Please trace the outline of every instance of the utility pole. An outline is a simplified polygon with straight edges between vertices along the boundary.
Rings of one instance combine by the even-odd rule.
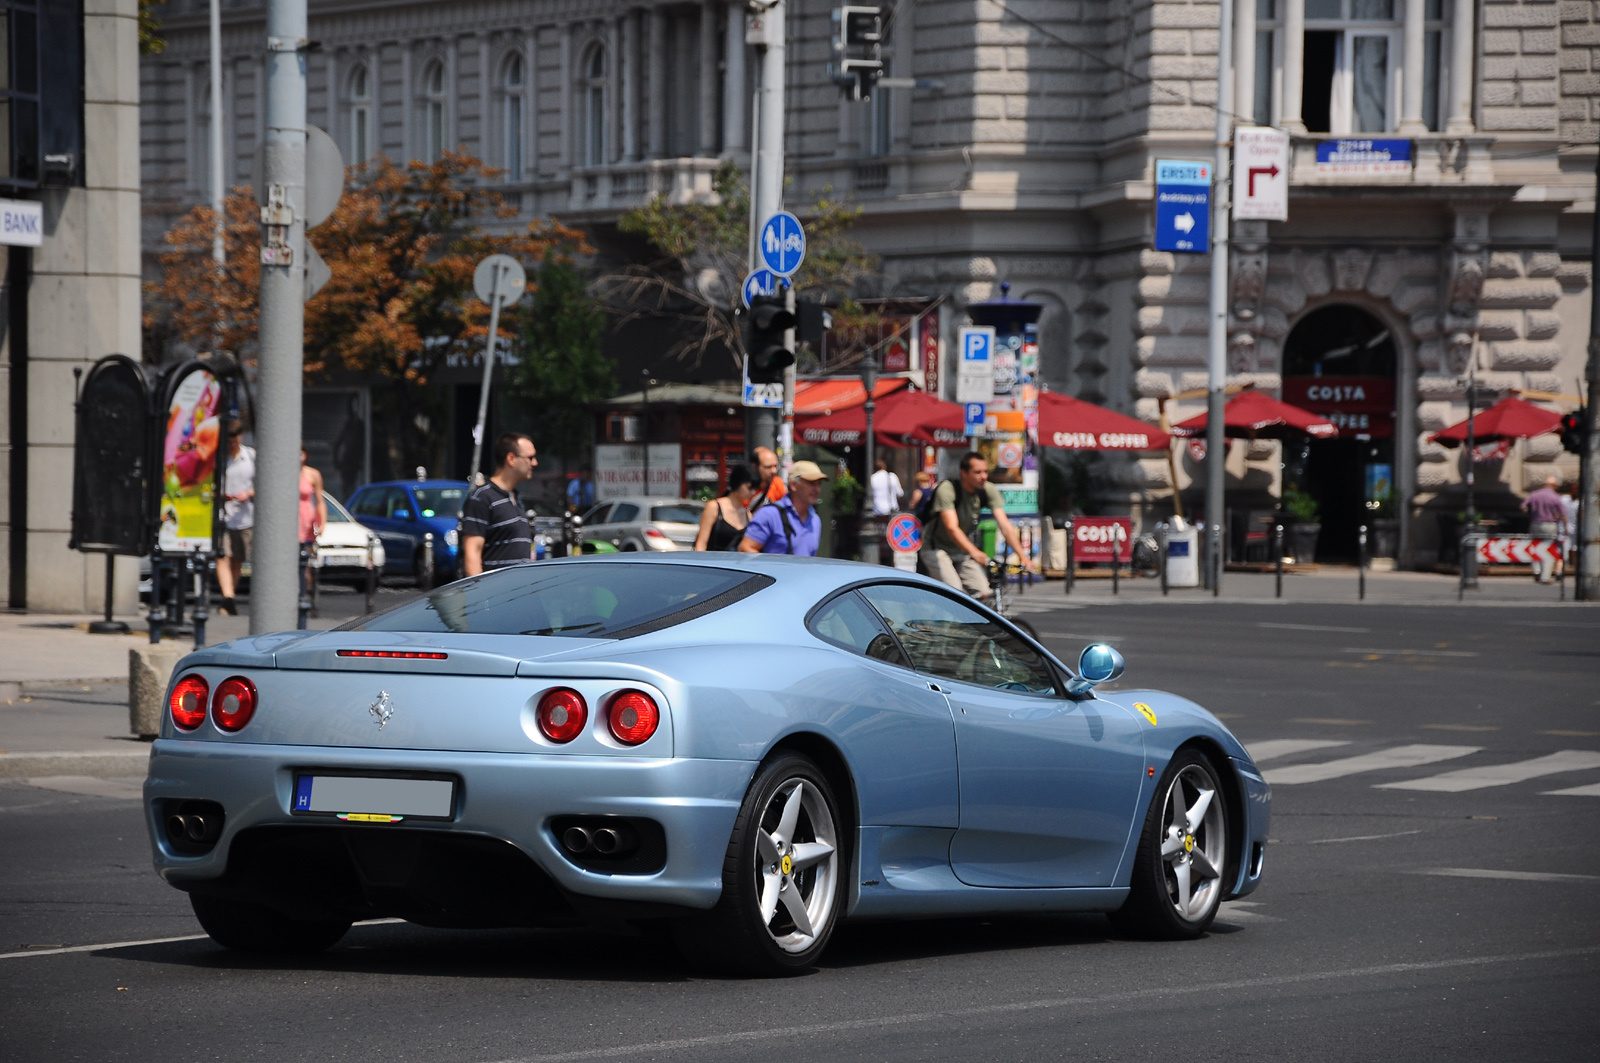
[[[1580,534],[1576,596],[1579,600],[1600,601],[1600,497],[1596,497],[1600,489],[1600,203],[1597,203],[1593,219],[1591,254],[1591,320],[1586,377],[1587,382],[1583,412],[1583,440],[1580,458],[1579,526]],[[1600,199],[1600,153],[1596,155],[1596,194]]]
[[[210,160],[212,204],[215,217],[212,256],[220,272],[225,263],[224,231],[226,223],[223,154],[223,145],[220,0],[210,0],[210,69],[209,74],[211,99],[210,114]]]
[[[1208,365],[1208,403],[1206,467],[1207,478],[1205,511],[1208,534],[1207,560],[1213,593],[1219,592],[1223,568],[1221,527],[1225,512],[1225,461],[1227,455],[1224,430],[1227,370],[1230,186],[1230,162],[1233,100],[1232,53],[1234,0],[1220,0],[1214,174],[1212,205],[1212,245],[1210,251],[1210,319]]]
[[[267,86],[262,218],[263,229],[259,309],[259,415],[256,422],[257,496],[252,585],[251,634],[258,634],[295,628],[299,596],[298,577],[299,452],[302,424],[303,329],[305,288],[305,216],[307,0],[267,0]]]
[[[758,137],[754,166],[752,208],[755,232],[759,233],[768,220],[783,208],[784,143],[786,70],[785,26],[786,0],[773,0],[765,4],[747,21],[747,42],[756,46],[760,55],[759,69],[760,85],[757,95]],[[786,478],[793,456],[793,437],[795,372],[792,364],[784,371],[781,419],[775,441],[761,439],[762,446],[775,442],[780,464],[780,475]],[[785,334],[785,349],[794,350],[795,337],[792,329]],[[786,306],[793,314],[793,285],[786,287]]]

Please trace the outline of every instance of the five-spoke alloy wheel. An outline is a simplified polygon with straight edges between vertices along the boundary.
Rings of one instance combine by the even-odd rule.
[[[743,973],[772,975],[791,973],[813,965],[822,952],[837,921],[842,902],[847,853],[837,802],[823,773],[806,757],[784,752],[758,770],[737,819],[724,864],[722,898],[706,917],[681,921],[675,929],[680,950],[697,966]]]
[[[1109,916],[1118,929],[1137,936],[1172,939],[1197,937],[1212,923],[1226,887],[1223,875],[1227,862],[1226,795],[1208,758],[1193,750],[1183,750],[1173,757],[1155,792],[1136,853],[1129,897],[1123,908]]]

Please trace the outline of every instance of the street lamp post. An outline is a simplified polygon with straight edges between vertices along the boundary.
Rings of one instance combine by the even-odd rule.
[[[642,410],[640,418],[640,435],[643,458],[643,482],[642,493],[647,497],[651,495],[650,482],[650,462],[649,447],[650,443],[649,420],[649,389],[651,380],[648,368],[641,370],[642,388]]]
[[[875,352],[869,352],[862,368],[861,377],[865,390],[865,465],[867,512],[861,517],[861,531],[858,543],[861,561],[876,564],[879,558],[872,479],[875,471],[875,431],[874,427],[875,401],[874,393],[878,374],[878,369]]]

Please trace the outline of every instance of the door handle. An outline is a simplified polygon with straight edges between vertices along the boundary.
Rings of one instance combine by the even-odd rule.
[[[932,682],[928,682],[927,685],[930,690],[939,693],[946,693],[944,689],[937,684]]]

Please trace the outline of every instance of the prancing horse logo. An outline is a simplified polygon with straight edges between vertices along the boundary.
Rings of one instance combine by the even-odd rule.
[[[394,711],[390,696],[386,691],[380,691],[378,697],[369,707],[369,713],[377,719],[380,731],[388,723]]]

